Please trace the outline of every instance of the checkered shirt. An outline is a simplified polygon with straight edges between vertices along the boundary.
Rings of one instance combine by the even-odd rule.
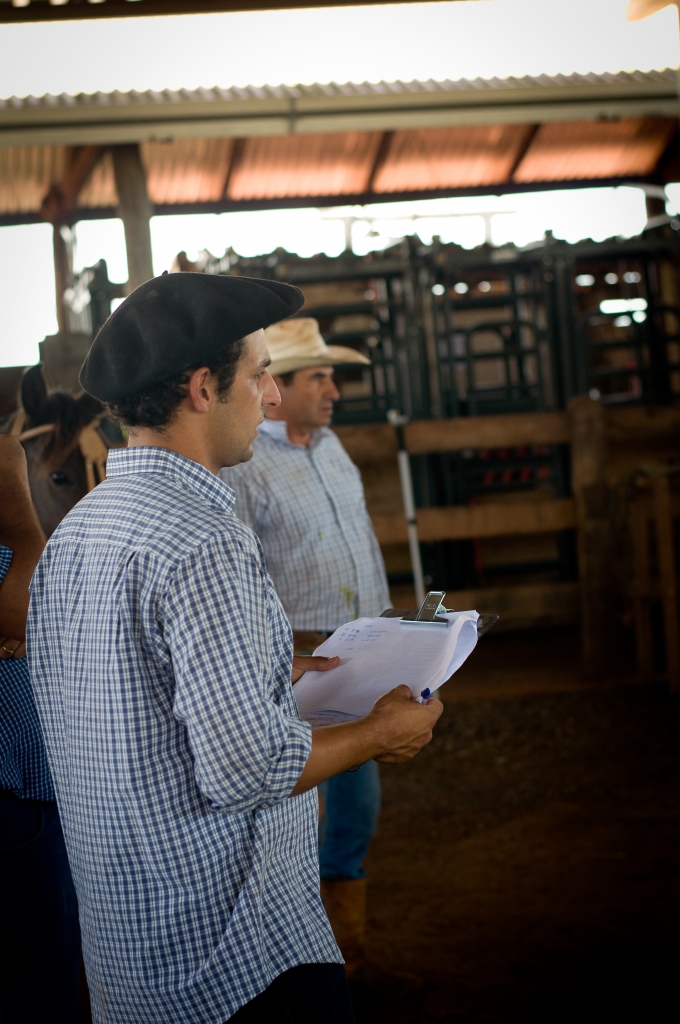
[[[247,463],[220,471],[220,476],[236,493],[235,514],[254,530],[262,542],[270,573],[293,630],[330,631],[359,616],[376,616],[391,605],[383,560],[366,507],[360,474],[333,431],[324,427],[314,432],[309,448],[289,442],[285,421],[265,420],[253,445],[253,458]]]
[[[20,798],[48,801],[53,801],[55,797],[46,756],[40,725],[30,685],[26,658],[0,660],[0,790],[10,791]],[[0,586],[11,564],[12,550],[0,544]]]
[[[202,466],[160,447],[112,450],[105,480],[68,514],[50,540],[34,576],[28,630],[29,663],[79,902],[84,952],[95,1023],[105,1024],[221,1024],[285,970],[305,962],[342,962],[319,897],[316,791],[288,799],[310,753],[311,729],[298,717],[290,680],[293,641],[256,537],[233,514],[234,494]]]

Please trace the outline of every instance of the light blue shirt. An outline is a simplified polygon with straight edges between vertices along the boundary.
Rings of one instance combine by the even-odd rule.
[[[219,475],[235,492],[235,514],[256,532],[263,545],[270,573],[293,630],[332,631],[349,620],[362,616],[377,616],[390,605],[389,591],[381,552],[366,508],[361,475],[332,430],[323,427],[314,432],[309,447],[290,443],[285,421],[265,420],[253,445],[253,458],[248,462],[221,471]]]
[[[67,515],[48,543],[33,580],[28,635],[30,668],[80,908],[84,952],[95,1023],[106,1024],[221,1024],[285,970],[301,963],[342,962],[319,897],[316,791],[288,798],[311,751],[311,727],[299,719],[291,686],[292,637],[268,573],[257,537],[233,515],[234,494],[205,468],[171,451],[149,447],[110,451],[106,479]]]

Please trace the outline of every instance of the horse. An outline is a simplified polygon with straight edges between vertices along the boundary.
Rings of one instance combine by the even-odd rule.
[[[21,384],[19,409],[0,421],[0,433],[11,433],[23,444],[27,457],[29,484],[34,505],[42,527],[47,537],[51,535],[64,517],[88,491],[105,478],[105,464],[110,444],[101,430],[103,411],[101,403],[84,392],[78,396],[57,390],[49,391],[40,364],[25,371]]]

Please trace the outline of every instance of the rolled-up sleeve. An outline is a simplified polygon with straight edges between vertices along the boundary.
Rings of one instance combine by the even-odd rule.
[[[292,697],[286,710],[271,695],[280,691],[281,673],[286,674],[285,686],[290,686],[290,657],[272,658],[270,654],[280,646],[281,637],[272,636],[272,618],[267,613],[268,595],[264,570],[259,561],[254,539],[252,548],[228,535],[217,535],[184,559],[170,581],[163,598],[160,616],[164,639],[170,653],[175,684],[174,715],[186,728],[198,786],[215,809],[233,813],[269,807],[290,796],[311,751],[311,727],[297,717]]]

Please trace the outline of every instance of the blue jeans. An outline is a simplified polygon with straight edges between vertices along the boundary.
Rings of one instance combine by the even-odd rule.
[[[3,1024],[77,1024],[79,1017],[79,978],[81,952],[77,902],[70,871],[56,802],[19,799],[9,791],[0,791],[0,995],[0,1019]]]
[[[319,853],[321,878],[328,881],[363,878],[366,873],[362,862],[367,854],[371,839],[376,830],[380,811],[380,790],[379,769],[376,761],[369,761],[357,771],[343,773],[320,785],[319,790],[324,802],[324,810],[319,827]]]

